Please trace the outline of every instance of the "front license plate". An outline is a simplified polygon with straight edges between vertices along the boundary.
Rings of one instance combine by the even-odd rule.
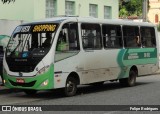
[[[24,79],[16,79],[16,82],[19,83],[25,83]]]

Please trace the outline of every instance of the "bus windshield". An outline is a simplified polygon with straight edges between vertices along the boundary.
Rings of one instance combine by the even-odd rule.
[[[35,54],[33,53],[38,53],[35,55],[45,55],[43,54],[37,54],[41,52],[38,52],[44,50],[48,52],[54,39],[55,32],[57,28],[58,25],[56,24],[35,24],[37,25],[32,25],[18,26],[13,33],[11,38],[8,44],[7,49],[7,56],[17,56],[17,57],[23,54],[28,52],[32,53],[33,56]],[[38,50],[40,51],[37,51]]]

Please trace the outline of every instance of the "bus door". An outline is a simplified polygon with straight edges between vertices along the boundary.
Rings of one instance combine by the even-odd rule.
[[[61,29],[59,33],[59,34],[56,46],[55,61],[55,70],[57,71],[68,72],[72,70],[73,71],[75,67],[78,63],[78,61],[76,57],[75,56],[79,53],[80,49],[79,40],[78,30],[78,26],[77,22],[70,22],[65,24],[64,24]]]
[[[83,45],[84,52],[82,56],[83,56],[83,60],[82,60],[84,64],[84,72],[82,73],[84,78],[83,78],[86,82],[87,83],[95,82],[99,80],[96,76],[97,72],[99,75],[99,79],[101,76],[100,77],[101,68],[100,70],[102,64],[100,58],[100,56],[99,56],[102,50],[101,49],[102,47],[101,42],[100,25],[98,24],[94,24],[82,23],[81,26],[82,45]]]

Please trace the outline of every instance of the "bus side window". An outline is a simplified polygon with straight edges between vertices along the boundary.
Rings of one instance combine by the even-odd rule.
[[[77,23],[68,23],[64,25],[63,26],[61,31],[60,31],[58,39],[57,44],[56,50],[59,51],[67,51],[78,50],[80,49],[78,34],[78,27]]]
[[[143,47],[155,47],[156,45],[155,33],[155,29],[150,27],[141,27],[141,30],[142,42]]]
[[[101,38],[100,25],[98,24],[93,24],[83,23],[81,26],[82,32],[81,30],[83,44],[83,48],[86,49],[90,49],[92,50],[97,49],[101,49],[102,47]]]
[[[136,47],[140,47],[141,45],[141,41],[139,31],[139,27],[137,26],[123,26],[124,39],[125,47],[134,47],[132,48]]]
[[[69,36],[69,49],[72,50],[80,50],[79,40],[78,29],[78,24],[76,23],[72,23],[71,25],[70,23]]]
[[[117,48],[122,47],[122,37],[121,26],[119,25],[102,25],[103,39],[105,49],[106,48]]]
[[[66,39],[65,34],[63,31],[64,30],[60,31],[59,37],[58,38],[56,50],[59,51],[65,51],[69,50],[65,39]]]

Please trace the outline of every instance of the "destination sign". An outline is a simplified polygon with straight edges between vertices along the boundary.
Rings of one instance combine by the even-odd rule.
[[[29,32],[30,30],[30,26],[23,26],[21,30],[21,32]]]
[[[42,25],[35,25],[33,28],[33,32],[54,32],[56,28],[56,25],[50,24],[46,24]]]
[[[31,27],[32,26],[19,26],[15,29],[14,33],[21,32],[29,32]]]

